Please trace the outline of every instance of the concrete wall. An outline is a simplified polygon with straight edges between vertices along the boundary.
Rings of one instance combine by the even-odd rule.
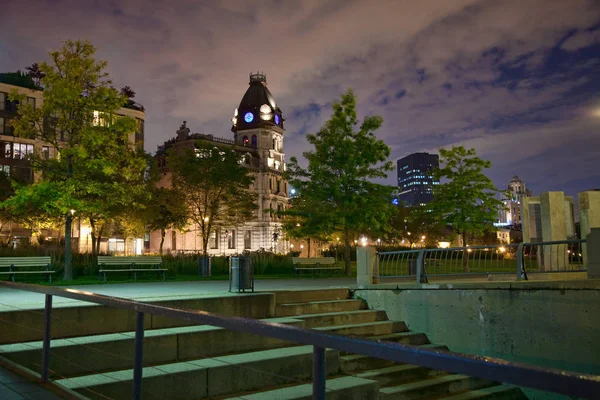
[[[52,311],[52,324],[51,333],[53,339],[80,336],[135,331],[135,311],[95,305],[87,306],[55,307]],[[219,313],[223,315],[256,318],[266,318],[275,316],[275,295],[271,293],[227,296],[222,295],[201,297],[193,299],[170,300],[150,302],[162,306]],[[0,344],[8,344],[29,341],[42,340],[43,319],[44,315],[43,310],[19,310],[13,311],[0,312]],[[182,320],[166,318],[157,315],[150,315],[145,318],[145,329],[153,329],[195,325]]]
[[[357,290],[354,296],[363,298],[371,309],[386,310],[390,319],[404,321],[412,331],[426,333],[432,343],[445,344],[453,351],[475,354],[588,373],[600,374],[600,320],[595,316],[600,306],[600,279],[585,281],[561,282],[470,283],[430,285],[400,285],[399,290]],[[560,398],[553,396],[547,397],[535,391],[527,391],[531,399]]]

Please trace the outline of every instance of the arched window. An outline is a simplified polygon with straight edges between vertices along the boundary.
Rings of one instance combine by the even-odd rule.
[[[257,147],[257,137],[256,135],[252,135],[252,147],[255,148]]]
[[[243,146],[248,146],[249,142],[248,136],[243,136]]]

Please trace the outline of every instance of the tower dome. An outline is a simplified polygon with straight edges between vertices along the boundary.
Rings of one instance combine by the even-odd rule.
[[[232,118],[232,131],[235,132],[241,130],[257,128],[263,126],[275,125],[283,128],[283,119],[281,110],[277,105],[272,95],[267,87],[266,76],[264,73],[251,73],[250,76],[249,86],[242,99]]]

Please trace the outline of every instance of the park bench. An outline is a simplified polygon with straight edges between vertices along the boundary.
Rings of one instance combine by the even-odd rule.
[[[158,256],[98,256],[99,276],[102,280],[107,281],[106,274],[112,272],[125,272],[132,273],[135,281],[137,278],[137,272],[147,272],[162,273],[163,279],[165,281],[167,268],[162,268],[162,257]],[[116,266],[128,266],[128,268],[106,268],[109,267],[114,267]]]
[[[313,272],[320,271],[331,271],[332,275],[336,271],[342,271],[343,267],[335,265],[338,263],[334,257],[321,257],[307,258],[293,257],[293,261],[294,273],[300,273],[300,274],[304,271],[309,271]]]
[[[9,279],[15,282],[15,275],[45,274],[48,278],[49,282],[52,282],[52,275],[55,271],[50,269],[51,267],[51,256],[43,256],[41,257],[0,257],[0,268],[7,268],[10,270],[0,272],[0,275],[9,275]],[[27,268],[27,270],[17,270],[20,268]],[[43,271],[40,267],[44,267]]]

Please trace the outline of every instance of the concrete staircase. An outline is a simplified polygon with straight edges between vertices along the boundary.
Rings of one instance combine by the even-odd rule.
[[[146,330],[144,344],[143,398],[184,399],[248,399],[259,400],[312,399],[312,347],[259,336],[243,334],[209,326],[178,326],[173,322],[164,322]],[[404,365],[360,355],[326,350],[327,399],[526,399],[520,389],[466,376],[451,374],[411,365]],[[82,396],[92,399],[131,399],[134,332],[130,330],[117,331],[99,326],[97,335],[86,331],[86,336],[73,337],[72,332],[52,341],[51,377],[55,382]],[[273,296],[269,321],[335,333],[414,345],[446,351],[445,346],[430,344],[426,334],[411,332],[403,322],[389,321],[384,311],[368,310],[364,301],[348,298],[348,289],[275,292]],[[0,356],[34,371],[39,371],[42,341],[0,345]]]

